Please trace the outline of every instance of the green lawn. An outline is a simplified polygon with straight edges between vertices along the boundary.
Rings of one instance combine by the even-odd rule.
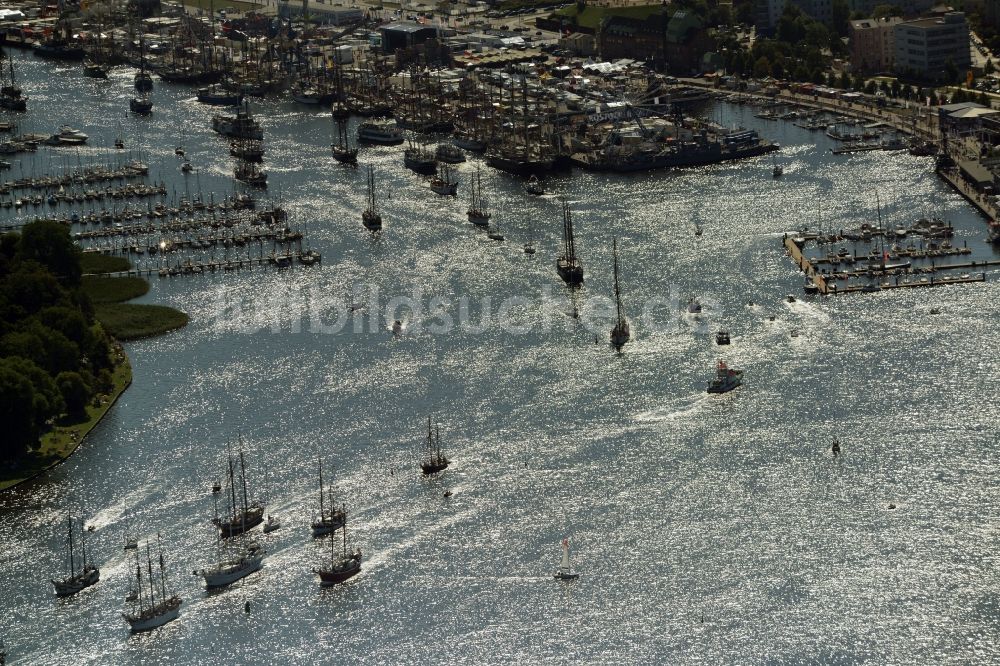
[[[108,277],[86,276],[82,280],[82,288],[93,304],[108,303],[120,303],[146,294],[149,289],[149,284],[145,279],[137,277]]]
[[[94,253],[89,252],[82,254],[80,264],[84,274],[99,273],[107,273],[125,271],[131,269],[131,263],[127,258]]]
[[[97,303],[95,307],[95,315],[110,335],[120,340],[130,340],[158,335],[184,326],[189,322],[188,315],[170,307],[158,305],[119,303]]]
[[[123,351],[116,358],[116,366],[113,373],[114,389],[110,395],[100,397],[98,406],[88,405],[86,409],[87,418],[75,423],[58,425],[41,437],[38,449],[32,454],[15,470],[0,470],[0,491],[11,487],[61,462],[74,452],[90,431],[100,420],[118,397],[132,381],[132,373],[130,363]]]

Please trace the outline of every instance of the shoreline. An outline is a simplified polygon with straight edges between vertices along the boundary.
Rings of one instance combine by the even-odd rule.
[[[40,438],[39,453],[46,448],[63,449],[68,445],[72,445],[68,450],[52,452],[59,458],[23,477],[0,480],[0,493],[8,491],[43,475],[67,460],[78,450],[92,430],[101,422],[132,382],[132,370],[130,360],[123,347],[119,346],[115,353],[120,356],[114,370],[115,388],[105,403],[96,408],[88,406],[87,411],[90,418],[86,421],[68,426],[56,426]],[[71,441],[63,442],[64,438]]]

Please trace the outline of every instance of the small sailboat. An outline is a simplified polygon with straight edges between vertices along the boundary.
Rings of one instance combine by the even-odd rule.
[[[163,552],[158,533],[157,540],[159,555],[159,587],[155,584],[150,545],[146,543],[148,580],[144,588],[142,568],[138,549],[136,552],[135,566],[137,595],[136,604],[131,612],[122,615],[128,624],[132,633],[138,633],[151,630],[170,622],[178,617],[182,599],[176,594],[168,595]]]
[[[555,579],[564,581],[573,580],[579,577],[579,573],[576,573],[571,570],[570,553],[570,545],[568,537],[562,539],[562,558],[560,566],[554,574]]]
[[[573,225],[568,203],[563,199],[563,238],[564,244],[563,253],[557,260],[557,271],[566,284],[572,286],[580,285],[583,281],[583,270],[582,265],[575,253],[575,243],[573,229]]]
[[[478,165],[475,178],[471,183],[471,198],[470,205],[467,211],[467,216],[470,222],[478,226],[488,226],[491,215],[487,210],[486,205],[486,201],[483,196],[482,190],[481,171]]]
[[[420,463],[423,475],[430,475],[441,471],[447,468],[450,462],[441,452],[439,429],[436,425],[432,431],[431,418],[429,415],[428,420],[428,429],[425,447],[426,458]]]
[[[783,167],[777,163],[774,155],[772,153],[772,162],[773,166],[772,171],[772,175],[774,179],[780,178],[783,174]]]
[[[528,239],[524,246],[524,250],[525,254],[531,255],[535,254],[536,250],[533,243],[533,227],[530,216],[529,218],[528,223]]]
[[[263,528],[263,532],[266,534],[280,529],[281,525],[280,520],[276,517],[269,514]]]
[[[338,553],[336,540],[331,539],[332,556],[329,568],[314,569],[313,572],[319,576],[321,587],[327,587],[344,582],[360,572],[362,553],[360,549],[355,549],[349,553],[347,546],[347,529],[345,524],[343,529],[342,550]]]
[[[690,297],[686,307],[688,313],[695,314],[700,314],[703,308],[701,303],[697,296]]]
[[[327,508],[326,493],[324,489],[322,460],[319,460],[319,486],[320,512],[318,517],[314,519],[311,525],[311,532],[313,537],[323,536],[343,527],[346,523],[346,511],[342,507],[338,508],[334,502],[332,487],[329,491],[329,506]]]
[[[376,231],[382,229],[382,218],[378,211],[377,199],[376,195],[373,168],[370,164],[368,168],[367,187],[368,191],[367,196],[368,204],[362,215],[362,221],[364,226],[369,230]]]
[[[629,323],[624,315],[620,290],[617,247],[617,239],[613,240],[613,260],[614,290],[616,305],[616,323],[610,334],[611,343],[614,348],[619,351],[630,340],[630,330]]]
[[[505,237],[501,229],[499,221],[494,221],[488,228],[487,235],[491,240],[504,241]]]
[[[67,549],[69,570],[66,578],[60,580],[52,579],[51,581],[55,589],[56,596],[61,597],[71,596],[98,582],[100,577],[99,568],[88,562],[84,532],[82,529],[80,536],[81,556],[81,569],[77,570],[77,560],[76,556],[72,517],[68,517]]]

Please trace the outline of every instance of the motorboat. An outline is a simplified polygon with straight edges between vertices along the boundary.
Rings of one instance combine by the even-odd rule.
[[[742,382],[743,371],[729,368],[724,360],[719,360],[717,364],[717,368],[716,376],[710,383],[706,392],[720,394],[730,391],[740,386]]]

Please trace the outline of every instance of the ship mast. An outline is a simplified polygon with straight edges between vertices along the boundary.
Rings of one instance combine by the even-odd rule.
[[[564,199],[563,203],[564,221],[564,255],[567,261],[571,264],[575,264],[576,260],[575,253],[575,244],[573,234],[571,215],[568,204]]]
[[[230,492],[231,518],[232,523],[235,523],[236,517],[236,506],[235,483],[233,463],[233,459],[230,446],[227,440],[228,470]]]
[[[75,568],[74,545],[72,523],[72,517],[69,515],[68,522],[68,538],[69,550],[70,572],[71,577],[75,577]]]
[[[161,575],[161,601],[165,601],[167,599],[166,594],[165,567],[161,541],[159,531],[157,534],[157,539],[159,554],[159,564]]]
[[[240,461],[241,479],[243,503],[242,508],[242,515],[244,521],[249,504],[246,478],[244,454],[242,444],[242,439],[240,435],[240,441],[239,453]]]
[[[614,289],[617,312],[617,328],[620,329],[623,324],[623,319],[621,298],[619,280],[617,246],[617,241],[616,237],[613,241],[613,262],[614,284]]]
[[[320,459],[319,464],[320,497],[320,505],[321,509],[320,514],[320,520],[322,521],[325,517],[324,491],[323,484],[322,459]]]
[[[150,599],[150,607],[155,606],[155,591],[153,577],[152,563],[149,543],[147,540],[147,567],[149,579]]]

